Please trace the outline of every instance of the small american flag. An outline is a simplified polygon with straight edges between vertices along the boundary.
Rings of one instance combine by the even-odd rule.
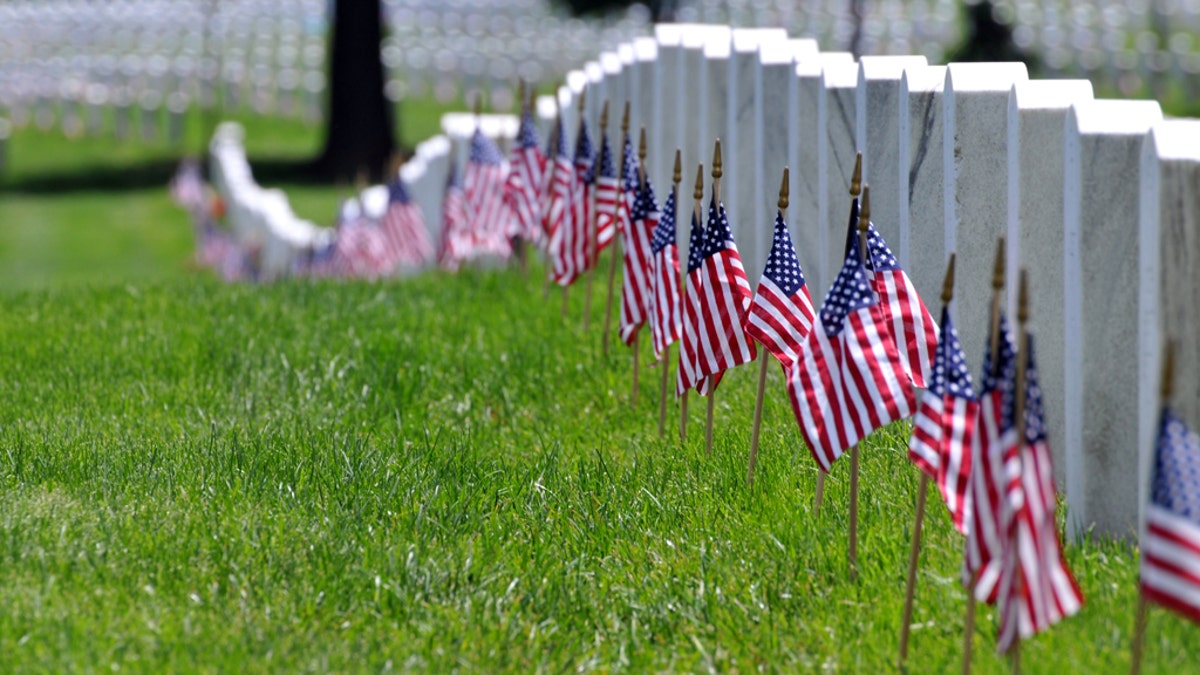
[[[921,395],[909,444],[909,457],[923,473],[936,482],[957,529],[966,535],[971,513],[968,486],[971,469],[971,455],[979,414],[979,403],[975,396],[968,366],[955,329],[951,323],[948,306],[943,306],[941,332],[928,389]]]
[[[749,313],[745,330],[779,361],[785,374],[789,373],[812,327],[815,313],[790,234],[781,212],[776,213],[773,243]]]
[[[551,156],[542,204],[542,222],[547,250],[552,263],[557,260],[562,246],[563,226],[570,214],[570,201],[574,170],[565,140],[561,122],[556,122],[554,135],[552,137],[554,149]]]
[[[661,359],[671,344],[679,339],[681,330],[678,249],[676,243],[676,190],[672,189],[663,207],[660,220],[654,231],[651,247],[653,268],[651,277],[650,316],[655,357]]]
[[[884,240],[872,225],[868,223],[867,240],[873,281],[890,334],[895,342],[905,373],[909,375],[914,385],[923,388],[928,386],[937,343],[936,325],[907,275],[900,266]],[[858,248],[857,228],[851,226],[850,247]]]
[[[995,603],[1002,560],[1003,532],[1003,496],[1007,485],[1005,462],[1007,457],[1015,457],[1013,450],[1017,442],[1013,411],[1016,373],[1015,351],[1006,317],[1001,311],[999,325],[999,346],[998,363],[994,368],[989,336],[984,361],[984,374],[975,439],[972,450],[968,500],[971,506],[964,560],[963,582],[968,588],[974,575],[976,599]]]
[[[998,640],[999,649],[1003,654],[1017,641],[1045,631],[1062,620],[1077,613],[1083,604],[1083,597],[1063,557],[1055,515],[1056,495],[1050,450],[1046,437],[1044,416],[1034,356],[1033,337],[1026,335],[1026,369],[1025,436],[1014,454],[1015,463],[1006,461],[1007,485],[1006,491],[1004,565],[999,584],[999,594],[1004,598]]]
[[[1161,414],[1160,429],[1156,444],[1151,491],[1151,500],[1146,511],[1146,528],[1141,541],[1140,586],[1145,597],[1184,615],[1193,621],[1200,622],[1200,437],[1168,408],[1164,407]]]
[[[720,375],[713,378],[700,377],[697,373],[700,349],[701,297],[704,275],[705,232],[700,223],[699,214],[694,212],[692,216],[687,267],[686,287],[684,291],[682,336],[677,376],[676,393],[678,398],[690,388],[694,387],[702,394],[707,394],[719,383]]]
[[[730,227],[723,204],[719,204],[714,198],[710,202],[704,249],[704,264],[705,276],[698,295],[700,311],[697,375],[703,377],[716,375],[736,366],[753,360],[757,353],[754,343],[745,330],[752,295]]]
[[[443,221],[441,245],[438,261],[442,268],[451,271],[457,271],[462,262],[471,254],[472,240],[469,227],[467,210],[462,185],[458,175],[457,166],[452,162],[448,171],[448,178],[443,199]]]
[[[509,228],[508,221],[511,214],[504,202],[504,190],[507,174],[507,167],[499,150],[494,143],[483,134],[481,130],[476,129],[471,140],[469,159],[463,179],[469,224],[476,251],[482,253],[491,253],[507,258],[511,253],[511,246],[507,234]]]
[[[618,231],[618,219],[628,220],[628,212],[619,213],[617,201],[622,188],[607,136],[603,135],[601,142],[601,149],[594,173],[596,235],[597,239],[596,248],[597,253],[609,245]],[[589,266],[594,265],[596,261],[590,261]]]
[[[203,179],[200,165],[195,159],[187,158],[181,162],[169,184],[169,193],[176,203],[193,213],[201,212],[205,209],[207,188]]]
[[[388,185],[389,197],[388,206],[380,221],[380,225],[386,244],[390,267],[398,266],[415,268],[420,267],[433,260],[433,248],[427,232],[423,215],[418,205],[411,200],[407,189],[402,180],[397,177]]]
[[[505,199],[511,214],[508,237],[518,237],[540,246],[542,236],[541,203],[539,199],[548,160],[538,146],[537,134],[531,110],[527,107],[523,113],[516,141],[511,153],[510,168],[505,188]]]
[[[389,262],[386,243],[382,231],[362,213],[361,207],[355,201],[350,208],[344,209],[349,214],[337,224],[337,246],[333,264],[333,275],[344,278],[378,278],[388,267]]]
[[[650,305],[652,262],[651,241],[659,223],[660,215],[651,182],[648,178],[638,191],[630,223],[623,227],[623,269],[622,302],[620,322],[620,338],[628,345],[633,343],[634,336],[650,315]]]
[[[581,126],[577,140],[574,162],[574,171],[571,177],[569,207],[561,227],[561,240],[555,260],[555,282],[563,286],[569,286],[590,268],[590,246],[593,211],[590,204],[593,191],[594,173],[594,152],[585,121]]]
[[[888,335],[885,319],[858,250],[853,247],[822,305],[818,323],[814,325],[793,367],[788,387],[790,400],[803,437],[820,468],[826,472],[844,452],[878,428],[909,415],[916,404],[909,379],[904,372],[894,344]]]

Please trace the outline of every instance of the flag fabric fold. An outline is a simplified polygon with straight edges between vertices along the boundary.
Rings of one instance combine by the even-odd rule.
[[[948,306],[943,306],[939,338],[928,388],[920,397],[909,445],[909,458],[923,473],[935,482],[950,513],[955,528],[966,535],[971,516],[971,506],[968,489],[973,446],[979,414],[979,403],[975,396],[969,369],[956,332],[950,318]]]
[[[650,308],[649,313],[655,357],[661,360],[671,344],[680,339],[681,327],[678,249],[676,243],[676,192],[673,188],[662,209],[659,221],[655,228],[651,245],[652,261],[652,272],[650,276]]]
[[[1164,407],[1161,414],[1152,467],[1150,502],[1147,506],[1145,527],[1140,544],[1140,589],[1145,598],[1177,612],[1195,622],[1200,622],[1200,438],[1169,407]]]
[[[510,212],[504,201],[507,167],[498,147],[477,128],[471,138],[469,159],[463,178],[464,194],[473,249],[471,255],[489,253],[505,258],[511,256],[511,245],[508,238]]]
[[[1015,447],[1014,460],[1005,462],[1006,475],[1005,526],[1006,536],[1004,562],[999,582],[999,594],[1004,598],[998,640],[999,652],[1005,653],[1020,639],[1025,639],[1042,632],[1079,611],[1083,603],[1082,594],[1064,559],[1055,517],[1056,495],[1050,450],[1046,436],[1044,414],[1036,369],[1033,337],[1026,334],[1026,344],[1024,436]]]
[[[594,188],[594,155],[591,141],[584,121],[581,125],[575,148],[574,164],[570,179],[568,206],[560,226],[560,239],[556,246],[554,276],[555,282],[562,286],[569,286],[590,268],[590,243],[593,211],[591,204]]]
[[[625,229],[619,225],[622,218],[627,221],[629,216],[628,210],[621,211],[618,200],[622,194],[621,178],[606,133],[601,138],[601,148],[595,167],[593,184],[595,197],[594,232],[589,231],[589,238],[595,236],[597,254],[610,244],[618,232]],[[589,267],[596,265],[594,260],[589,260]]]
[[[745,330],[752,294],[731,230],[723,204],[718,203],[714,197],[710,202],[705,238],[703,266],[704,276],[698,295],[699,307],[698,327],[697,376],[702,377],[715,376],[731,368],[754,360],[757,354],[755,344]]]
[[[467,210],[461,182],[455,165],[452,161],[448,171],[448,177],[443,198],[443,222],[441,240],[441,247],[438,258],[439,266],[449,271],[457,271],[461,264],[472,252],[472,239],[469,228]]]
[[[540,247],[542,238],[541,213],[541,192],[547,165],[547,158],[538,146],[538,140],[531,109],[526,108],[523,112],[518,133],[509,164],[510,168],[505,185],[504,198],[510,213],[507,236],[511,238],[520,238]]]
[[[420,208],[411,199],[407,188],[398,176],[388,184],[388,205],[380,221],[380,226],[386,246],[389,271],[398,266],[412,268],[421,267],[433,259],[434,253]]]
[[[745,330],[778,360],[786,376],[795,361],[813,324],[815,313],[807,285],[786,224],[781,213],[777,212],[774,228],[773,243],[750,309]]]
[[[793,411],[809,450],[822,470],[828,472],[836,459],[875,429],[910,415],[915,405],[913,390],[891,339],[868,272],[856,247],[851,247],[844,264],[822,305],[818,321],[810,332],[792,369],[788,389]]]
[[[658,226],[660,215],[652,184],[648,177],[638,190],[629,221],[622,229],[623,249],[623,267],[622,300],[619,332],[622,340],[627,345],[632,344],[635,335],[648,318],[650,305],[652,261],[651,240]]]
[[[565,136],[561,123],[556,123],[552,141],[553,150],[549,162],[542,201],[542,224],[547,255],[553,269],[557,269],[562,254],[563,240],[566,225],[569,219],[571,207],[570,202],[574,172],[574,167],[565,140]]]
[[[691,224],[687,262],[685,287],[682,291],[682,334],[676,385],[676,394],[679,398],[690,388],[696,388],[699,393],[706,395],[712,391],[719,382],[720,374],[710,379],[698,374],[701,322],[701,296],[705,275],[704,268],[706,235],[697,212],[693,212]]]

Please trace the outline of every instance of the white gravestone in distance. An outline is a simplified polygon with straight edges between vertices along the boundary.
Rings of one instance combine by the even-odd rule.
[[[898,161],[904,186],[900,194],[899,217],[899,240],[893,249],[921,297],[930,299],[939,297],[948,253],[945,248],[943,159],[942,100],[946,69],[945,65],[906,69],[901,78],[898,129],[900,141]],[[931,312],[937,312],[938,302],[927,303]]]
[[[799,57],[794,73],[797,90],[797,113],[794,127],[789,125],[789,152],[793,189],[791,193],[789,210],[798,238],[798,256],[813,298],[823,297],[824,289],[833,282],[832,273],[826,269],[826,251],[828,247],[824,216],[826,209],[826,177],[821,170],[826,135],[825,120],[823,116],[824,86],[821,75],[826,67],[845,66],[853,63],[853,56],[847,52],[824,52],[812,57]]]
[[[587,78],[587,93],[584,105],[584,118],[593,140],[599,142],[597,128],[603,104],[607,99],[607,89],[605,85],[604,69],[598,60],[585,64],[584,71]]]
[[[657,24],[655,28],[655,39],[658,56],[653,68],[652,122],[648,127],[650,154],[661,159],[651,161],[655,181],[671,181],[675,150],[682,147],[684,127],[683,122],[684,109],[682,94],[684,84],[682,64],[683,54],[681,45],[683,24]],[[680,218],[681,223],[686,224],[686,218]]]
[[[1059,366],[1064,358],[1063,278],[1063,228],[1063,163],[1064,125],[1071,104],[1092,99],[1092,86],[1088,80],[1031,80],[1015,84],[1010,92],[1008,114],[1008,142],[1007,277],[1015,280],[1021,265],[1036,272],[1038,288],[1045,292],[1032,294],[1030,311],[1037,324],[1037,352],[1039,363],[1055,365],[1039,369],[1040,385],[1046,418],[1051,421],[1047,430],[1055,467],[1063,467],[1054,475],[1059,488],[1065,493],[1065,463],[1063,429],[1064,410],[1063,371]],[[1016,314],[1017,285],[1008,286],[1008,316]]]
[[[900,239],[900,190],[907,190],[907,171],[901,172],[900,163],[899,107],[901,78],[906,69],[927,67],[927,62],[924,56],[864,56],[860,59],[856,97],[856,137],[863,154],[863,181],[871,186],[871,218],[877,229],[891,247],[898,247]],[[908,262],[901,258],[900,263],[904,267]],[[907,143],[907,134],[902,140]]]
[[[658,52],[656,40],[649,38],[638,38],[634,43],[635,62],[632,68],[629,83],[634,109],[634,114],[640,126],[646,127],[648,151],[645,170],[648,177],[658,186],[663,179],[663,174],[672,167],[662,168],[673,161],[673,153],[667,158],[656,137],[663,133],[656,119],[655,100],[661,97],[661,89],[652,89],[654,72],[657,67]]]
[[[1135,533],[1138,489],[1131,479],[1137,475],[1138,400],[1157,395],[1155,391],[1138,391],[1137,359],[1133,355],[1139,335],[1138,278],[1139,167],[1143,136],[1163,117],[1156,101],[1092,100],[1074,104],[1066,117],[1064,148],[1064,316],[1066,352],[1064,362],[1066,480],[1069,536],[1076,536],[1094,526],[1097,535],[1121,537]],[[1030,270],[1033,298],[1047,292],[1034,268]]]
[[[992,271],[998,239],[1007,228],[1007,122],[1008,96],[1013,84],[1029,79],[1023,63],[952,63],[947,68],[943,97],[943,165],[946,252],[955,251],[957,270],[952,311],[965,354],[972,360],[982,358],[990,313]]]
[[[1200,341],[1194,339],[1200,327],[1200,195],[1196,188],[1200,183],[1200,120],[1167,120],[1154,126],[1143,142],[1140,167],[1139,280],[1138,392],[1147,392],[1139,398],[1137,448],[1140,455],[1138,479],[1138,506],[1144,506],[1148,501],[1149,476],[1160,411],[1161,352],[1167,339],[1174,340],[1172,409],[1194,429],[1200,426]]]
[[[620,66],[620,71],[616,78],[616,93],[609,95],[614,97],[619,104],[615,110],[623,111],[625,104],[629,102],[631,109],[631,132],[635,138],[638,130],[645,122],[635,105],[631,88],[631,82],[635,60],[633,43],[622,43],[617,50]]]
[[[616,52],[606,52],[601,54],[601,64],[603,75],[603,88],[605,99],[609,104],[609,127],[612,132],[610,142],[614,143],[614,149],[620,142],[620,128],[624,107],[624,94],[622,87],[623,68],[621,60]],[[614,154],[614,159],[619,166],[620,156]],[[617,170],[621,170],[618,165]]]
[[[755,146],[755,132],[761,123],[761,111],[755,89],[760,69],[759,49],[761,45],[773,43],[787,46],[787,32],[782,29],[734,29],[732,33],[732,52],[729,62],[727,108],[727,129],[722,137],[723,151],[729,178],[723,197],[732,219],[736,218],[739,230],[736,239],[741,257],[749,279],[754,284],[766,258],[765,246],[770,246],[770,226],[763,223],[764,206],[758,200],[760,154]],[[786,127],[781,127],[776,138],[786,138]]]
[[[856,137],[856,104],[858,73],[858,63],[843,64],[823,68],[822,83],[824,90],[821,113],[825,122],[825,136],[817,169],[825,182],[825,207],[822,232],[825,241],[822,254],[824,261],[823,284],[818,290],[821,298],[840,268],[844,258],[847,238],[851,180],[859,146]]]

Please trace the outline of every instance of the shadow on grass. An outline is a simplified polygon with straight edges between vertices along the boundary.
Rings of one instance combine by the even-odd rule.
[[[29,194],[62,194],[74,192],[99,191],[117,192],[161,188],[165,189],[181,159],[177,157],[156,157],[133,163],[116,163],[100,162],[83,164],[64,171],[51,171],[13,176],[0,176],[0,191]],[[278,184],[329,186],[329,180],[319,169],[312,158],[268,158],[251,158],[251,167],[256,182],[267,187]]]

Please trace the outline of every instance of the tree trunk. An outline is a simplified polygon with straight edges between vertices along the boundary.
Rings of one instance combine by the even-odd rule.
[[[393,109],[384,94],[385,75],[381,57],[382,21],[380,0],[340,0],[333,3],[332,44],[330,63],[329,112],[327,120],[325,145],[316,167],[319,172],[334,180],[351,181],[362,170],[373,179],[379,179],[395,148]]]

